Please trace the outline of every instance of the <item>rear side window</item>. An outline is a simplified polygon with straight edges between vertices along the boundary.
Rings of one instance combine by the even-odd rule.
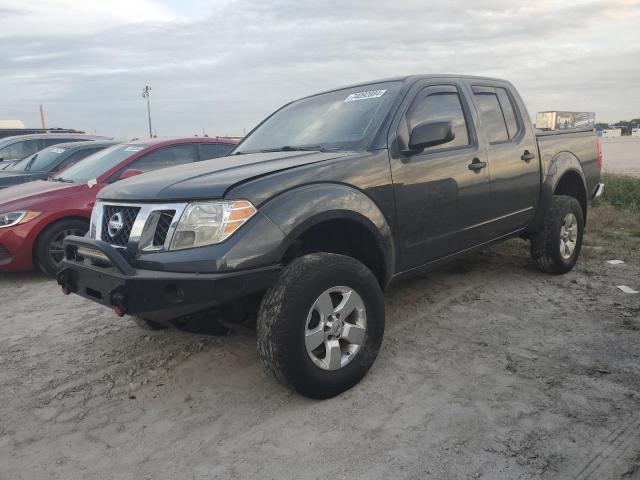
[[[478,108],[482,126],[485,130],[488,140],[492,144],[507,142],[509,138],[506,122],[496,94],[483,91],[474,93],[475,102]]]
[[[517,118],[515,114],[515,110],[512,102],[507,92],[504,88],[495,88],[502,111],[506,122],[509,138],[512,139],[517,135],[518,131],[518,125]]]
[[[184,144],[159,149],[141,157],[128,166],[128,169],[136,169],[145,172],[178,165],[195,162],[193,145],[189,144]]]
[[[217,143],[203,143],[199,145],[199,149],[200,159],[203,160],[212,159],[227,155],[236,145],[231,144]]]
[[[0,149],[0,158],[6,160],[21,159],[34,154],[35,153],[40,150],[40,141],[36,139],[26,140],[16,142]]]
[[[417,125],[423,122],[430,121],[448,121],[452,122],[455,136],[453,140],[447,143],[425,149],[425,151],[462,147],[469,145],[469,140],[468,131],[462,106],[458,94],[451,92],[440,92],[434,91],[433,87],[428,87],[419,93],[407,113],[408,128],[410,132]]]

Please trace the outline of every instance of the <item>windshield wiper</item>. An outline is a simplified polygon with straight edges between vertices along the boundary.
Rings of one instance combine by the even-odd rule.
[[[68,183],[74,183],[73,180],[67,179],[60,177],[49,177],[49,179],[48,180],[57,182]]]
[[[324,147],[318,146],[292,146],[287,145],[275,148],[267,149],[260,150],[261,153],[287,151],[316,151],[323,152],[325,151]]]

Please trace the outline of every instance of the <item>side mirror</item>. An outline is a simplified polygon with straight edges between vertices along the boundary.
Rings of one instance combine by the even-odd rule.
[[[418,124],[413,129],[410,136],[409,145],[409,151],[405,152],[409,154],[414,153],[418,153],[426,148],[435,146],[450,142],[455,138],[455,134],[453,130],[453,124],[449,121],[427,121]]]
[[[127,169],[119,176],[119,180],[123,180],[132,177],[145,173],[142,170],[136,169]]]

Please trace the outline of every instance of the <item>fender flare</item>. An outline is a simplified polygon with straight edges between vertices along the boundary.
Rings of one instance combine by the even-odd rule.
[[[337,183],[317,183],[302,186],[286,191],[266,202],[260,207],[260,211],[282,230],[285,236],[278,253],[281,259],[287,250],[300,235],[311,227],[328,220],[343,219],[354,221],[371,232],[384,258],[385,270],[384,287],[388,284],[395,270],[396,258],[392,230],[384,214],[375,202],[363,192],[351,186]]]
[[[587,188],[586,180],[582,166],[579,160],[573,153],[566,151],[559,152],[549,161],[541,179],[540,201],[537,213],[531,225],[527,230],[527,234],[536,231],[542,223],[543,219],[551,205],[551,200],[560,180],[569,172],[575,172],[580,178],[586,196]],[[544,158],[542,164],[545,165]]]

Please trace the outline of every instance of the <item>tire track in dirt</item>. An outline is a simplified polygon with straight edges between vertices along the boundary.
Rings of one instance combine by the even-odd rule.
[[[592,451],[586,456],[584,465],[578,467],[572,477],[576,480],[598,480],[606,478],[611,478],[612,469],[619,465],[624,471],[624,457],[633,449],[640,450],[640,414],[635,414],[627,417],[620,427],[611,431],[601,442],[604,445]]]

